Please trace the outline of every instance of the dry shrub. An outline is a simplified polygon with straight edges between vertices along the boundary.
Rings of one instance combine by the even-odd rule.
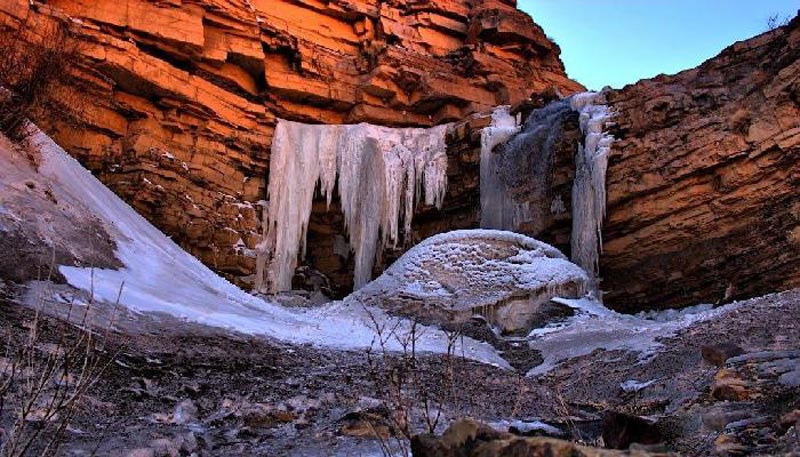
[[[15,29],[11,28],[0,29],[0,131],[16,143],[20,143],[27,139],[29,132],[27,126],[28,120],[54,117],[68,119],[76,119],[80,117],[76,114],[81,104],[75,100],[63,98],[71,79],[70,68],[80,57],[79,46],[66,25],[58,22],[43,28],[35,27],[24,24]]]
[[[367,421],[373,438],[378,439],[383,455],[388,457],[399,456],[407,457],[412,455],[410,444],[412,438],[419,433],[436,433],[445,420],[445,409],[451,407],[461,413],[465,403],[458,380],[466,377],[462,367],[466,359],[464,353],[458,354],[459,341],[463,349],[463,334],[460,329],[445,331],[447,338],[447,350],[442,359],[434,364],[426,364],[420,359],[417,344],[427,330],[415,320],[410,321],[410,328],[404,328],[402,318],[393,318],[382,322],[369,308],[364,307],[374,333],[373,342],[365,353],[367,360],[367,376],[375,387],[377,396],[388,413],[382,423]],[[394,342],[401,350],[396,352],[390,349]]]
[[[3,349],[0,353],[0,457],[57,456],[75,416],[84,408],[88,393],[94,387],[117,357],[119,350],[111,350],[107,345],[109,334],[114,324],[114,316],[105,327],[93,327],[90,316],[96,303],[91,295],[86,303],[74,298],[68,304],[66,316],[46,318],[45,308],[48,302],[44,297],[50,292],[44,291],[32,319],[22,322],[26,331],[22,337],[14,332],[8,333],[6,341],[0,343]],[[13,306],[25,306],[21,304],[9,304]]]

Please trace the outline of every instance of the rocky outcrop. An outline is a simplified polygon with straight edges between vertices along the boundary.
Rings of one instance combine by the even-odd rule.
[[[465,419],[452,424],[440,438],[429,434],[419,435],[412,440],[413,457],[498,457],[535,456],[606,457],[632,455],[643,456],[668,456],[673,454],[666,452],[649,452],[642,450],[630,452],[605,450],[577,444],[559,439],[540,437],[528,438],[515,436],[509,433],[499,432],[484,424],[469,419]]]
[[[75,90],[82,92],[84,127],[76,129],[54,119],[37,119],[46,131],[148,219],[211,267],[240,279],[252,274],[255,264],[252,251],[259,237],[259,202],[265,198],[265,179],[275,118],[317,123],[369,122],[388,126],[426,126],[459,120],[499,104],[516,103],[551,86],[567,94],[582,88],[566,77],[558,49],[530,19],[506,0],[452,0],[387,2],[372,0],[319,2],[307,0],[223,0],[153,2],[138,0],[109,3],[80,0],[27,1],[11,0],[0,4],[0,23],[6,27],[36,29],[58,20],[71,23],[85,58],[75,66]],[[311,222],[319,228],[310,245],[311,256],[324,272],[339,276],[347,290],[347,264],[325,250],[342,231],[337,228],[338,214],[320,211]]]
[[[697,68],[671,76],[660,76],[606,94],[613,110],[617,111],[614,143],[608,169],[608,215],[604,229],[604,253],[600,261],[607,302],[619,309],[632,310],[643,307],[669,307],[701,302],[722,302],[800,286],[800,97],[800,18],[787,26],[736,44]]]

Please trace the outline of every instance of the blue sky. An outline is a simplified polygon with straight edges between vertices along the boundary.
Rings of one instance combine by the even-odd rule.
[[[528,13],[562,49],[562,58],[570,77],[595,90],[608,85],[616,88],[663,73],[671,74],[696,66],[734,42],[754,36],[766,30],[769,16],[777,14],[782,18],[795,16],[800,6],[800,0],[518,0],[518,7]]]

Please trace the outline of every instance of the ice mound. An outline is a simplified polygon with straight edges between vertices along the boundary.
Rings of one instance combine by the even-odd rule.
[[[576,298],[584,295],[588,289],[589,277],[580,267],[568,261],[564,255],[552,246],[528,237],[510,232],[480,229],[454,231],[431,237],[411,249],[374,281],[348,298],[379,307],[391,313],[414,317],[426,322],[449,323],[465,321],[478,314],[503,333],[510,333],[528,329],[532,318],[542,304],[549,302],[555,296]]]

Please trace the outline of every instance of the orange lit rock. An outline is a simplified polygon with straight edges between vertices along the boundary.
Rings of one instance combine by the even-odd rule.
[[[253,272],[252,249],[258,241],[260,201],[265,199],[265,183],[275,117],[308,122],[369,122],[393,126],[426,126],[460,120],[498,104],[519,102],[552,86],[567,95],[583,88],[567,78],[557,48],[531,19],[506,1],[439,0],[396,2],[369,0],[235,0],[169,1],[126,0],[106,2],[87,0],[9,1],[0,3],[0,26],[34,29],[57,19],[72,24],[85,58],[76,64],[76,87],[83,92],[85,125],[77,130],[55,119],[36,119],[45,131],[148,219],[209,266],[238,280]],[[330,225],[326,239],[310,245],[315,266],[335,265],[340,261],[323,247],[334,244]],[[428,222],[441,229],[450,224],[440,214]],[[319,217],[334,225],[337,214]],[[466,191],[457,178],[455,196]],[[476,187],[474,175],[462,178]],[[345,290],[347,273],[340,273]],[[464,203],[456,196],[455,208]]]

